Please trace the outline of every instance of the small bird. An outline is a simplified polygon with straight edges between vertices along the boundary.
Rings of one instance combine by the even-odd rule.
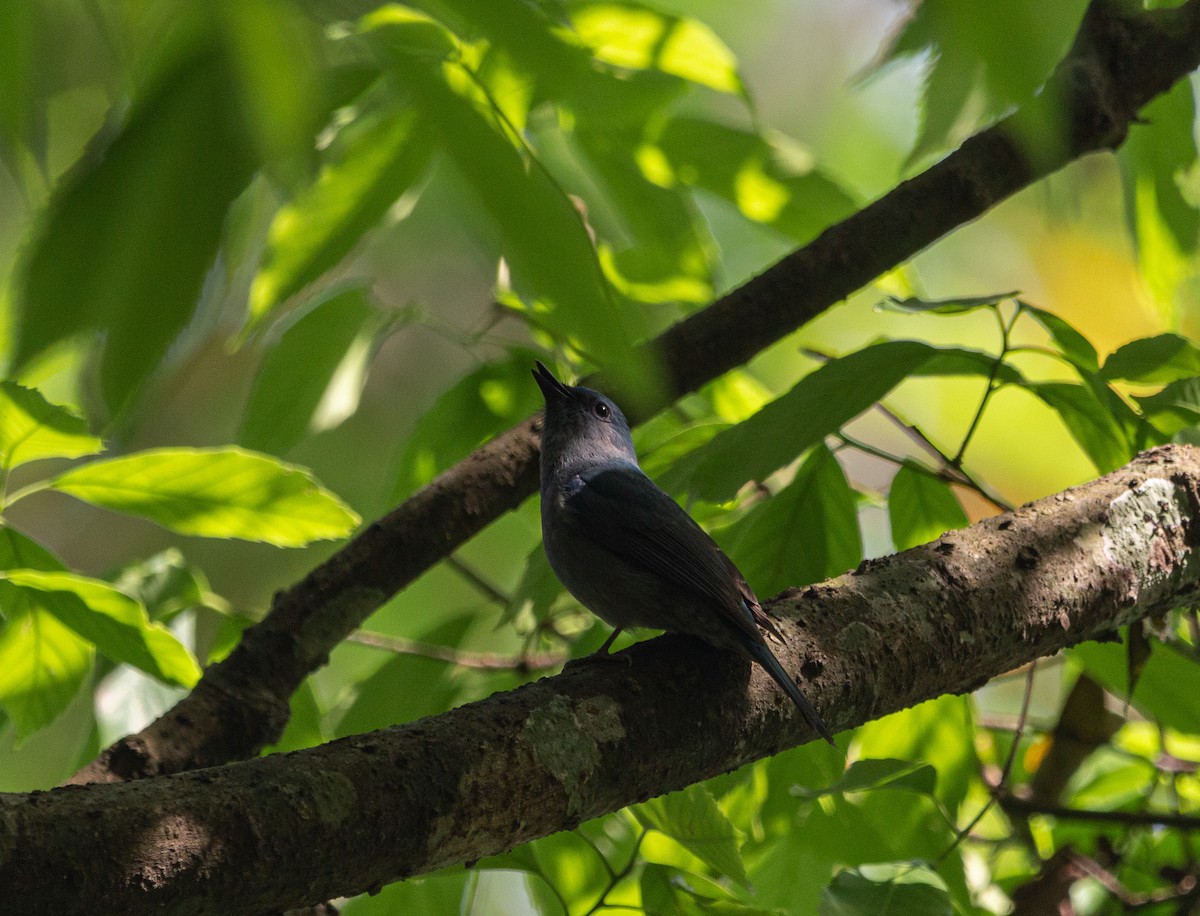
[[[813,705],[805,698],[766,643],[763,630],[781,642],[781,636],[738,569],[707,534],[673,499],[658,487],[639,467],[628,423],[617,405],[597,391],[563,384],[539,360],[533,373],[546,401],[540,460],[541,519],[546,556],[562,584],[583,604],[616,629],[595,654],[604,656],[622,629],[646,627],[691,634],[720,649],[733,651],[760,664],[788,695],[810,727],[832,744],[832,737]]]

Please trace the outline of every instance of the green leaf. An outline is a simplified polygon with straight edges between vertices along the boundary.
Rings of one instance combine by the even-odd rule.
[[[23,740],[57,718],[76,695],[91,670],[94,653],[93,646],[63,625],[49,608],[56,600],[54,595],[20,588],[0,579],[0,672],[0,703],[13,723],[18,739]],[[63,566],[56,558],[37,543],[9,527],[0,525],[0,570],[23,568],[49,572],[63,571]]]
[[[250,290],[250,321],[260,322],[271,310],[342,260],[370,229],[376,226],[401,195],[412,189],[428,165],[432,149],[432,133],[413,110],[387,109],[360,117],[343,129],[314,182],[278,211],[271,225],[263,262]]]
[[[432,62],[394,45],[391,29],[379,28],[364,32],[397,82],[406,88],[445,151],[491,217],[501,239],[502,252],[516,297],[502,297],[527,321],[572,344],[597,363],[641,383],[649,367],[631,360],[633,333],[625,326],[638,316],[618,310],[604,276],[583,216],[559,183],[540,164],[463,69]]]
[[[611,3],[592,3],[575,6],[571,11],[572,23],[576,33],[597,59],[618,67],[635,70],[656,69],[722,92],[745,95],[734,54],[710,28],[697,20],[664,14],[640,5]]]
[[[345,537],[358,523],[358,517],[336,497],[319,486],[309,472],[266,456],[231,448],[148,450],[124,457],[93,462],[71,470],[50,481],[53,488],[102,507],[143,517],[185,534],[259,541],[281,546],[300,546],[315,540]]]
[[[720,810],[709,791],[703,785],[693,785],[681,791],[672,793],[635,806],[632,810],[635,816],[643,825],[667,835],[718,872],[744,884],[746,880],[745,868],[740,851],[740,839],[734,826]]]
[[[14,320],[17,342],[14,363],[18,367],[56,342],[83,333],[105,332],[100,377],[103,396],[114,416],[121,413],[193,313],[206,273],[216,254],[227,209],[248,182],[256,163],[252,144],[244,132],[237,102],[237,82],[217,45],[208,38],[160,78],[135,103],[130,117],[110,144],[86,160],[59,186],[20,278]]]
[[[1027,388],[1058,413],[1069,432],[1101,473],[1108,473],[1130,460],[1136,452],[1125,430],[1113,415],[1108,407],[1101,403],[1090,388],[1065,382],[1030,383]]]
[[[147,610],[149,617],[153,620],[169,619],[184,610],[202,603],[210,597],[209,585],[202,571],[188,563],[181,552],[174,548],[168,548],[146,559],[129,564],[108,578],[117,589],[140,602]]]
[[[114,661],[125,662],[167,682],[186,687],[194,685],[201,673],[195,660],[170,632],[160,625],[150,623],[145,610],[140,603],[104,582],[64,572],[21,569],[0,572],[0,576],[11,586],[26,592],[51,596],[44,604],[47,611],[80,636],[96,645],[99,650]]]
[[[1020,301],[1021,309],[1044,327],[1050,335],[1053,342],[1066,359],[1082,371],[1088,373],[1095,373],[1099,371],[1098,356],[1094,347],[1078,330],[1058,316]]]
[[[528,556],[523,574],[506,607],[497,626],[504,626],[527,614],[539,623],[547,618],[550,607],[563,590],[548,561],[543,546],[540,542]]]
[[[912,863],[900,863],[863,866],[838,873],[822,895],[818,913],[822,916],[953,916],[955,909],[945,883],[929,866]]]
[[[589,209],[589,220],[601,238],[601,256],[608,275],[620,293],[639,301],[652,303],[707,302],[713,294],[713,268],[720,256],[708,224],[684,188],[664,188],[647,180],[633,155],[639,143],[639,132],[583,127],[572,134],[593,179],[601,184],[603,204]],[[543,150],[549,145],[542,141],[538,147]]]
[[[756,506],[732,527],[718,534],[718,539],[730,545],[732,554],[749,583],[762,594],[774,594],[787,587],[817,582],[855,567],[863,557],[855,497],[836,458],[823,445],[815,448],[790,484],[768,500]]]
[[[341,292],[315,306],[293,323],[267,351],[255,377],[238,438],[248,448],[282,455],[299,443],[311,430],[333,426],[355,409],[366,377],[366,370],[384,318],[372,308],[361,288]],[[328,420],[318,415],[331,393],[344,402],[326,408],[335,412]],[[335,376],[341,384],[336,392],[331,391]]]
[[[1200,223],[1200,213],[1182,194],[1178,179],[1197,159],[1197,150],[1193,130],[1196,108],[1192,83],[1182,79],[1170,89],[1154,98],[1142,110],[1138,119],[1131,124],[1128,135],[1117,151],[1117,160],[1120,165],[1129,227],[1140,248],[1147,243],[1138,230],[1144,223],[1135,212],[1145,199],[1139,193],[1139,186],[1144,186],[1150,193],[1154,211],[1168,230],[1175,246],[1186,255],[1195,251]]]
[[[1168,333],[1153,337],[1135,340],[1119,348],[1107,358],[1101,371],[1101,376],[1108,380],[1121,380],[1149,384],[1156,383],[1163,384],[1189,377],[1200,375],[1200,347],[1195,342],[1175,334]]]
[[[0,704],[13,724],[19,742],[56,720],[76,695],[91,670],[94,654],[93,646],[64,625],[39,604],[39,598],[26,592],[19,600],[23,607],[6,606],[6,621],[0,629]]]
[[[857,203],[835,181],[815,169],[812,154],[780,135],[769,139],[755,133],[738,130],[710,120],[679,117],[668,122],[655,140],[638,152],[644,168],[659,184],[680,183],[704,189],[729,201],[748,219],[774,227],[798,243],[807,243],[826,227],[855,211]]]
[[[825,795],[843,794],[884,789],[897,789],[932,795],[937,781],[937,771],[930,765],[912,761],[887,758],[859,759],[850,765],[842,776],[832,784],[820,789],[796,786],[791,789],[791,794],[812,800]]]
[[[11,381],[2,381],[0,385],[0,471],[7,471],[27,462],[42,458],[57,457],[73,458],[96,453],[103,449],[102,441],[90,434],[85,420],[64,407],[49,403],[38,391],[23,387]]]
[[[915,313],[932,313],[946,315],[957,315],[984,308],[996,308],[1001,302],[1014,298],[1017,294],[1016,290],[1004,293],[978,297],[960,297],[938,300],[928,300],[912,297],[901,299],[891,296],[880,303],[881,308],[893,311]]]
[[[419,421],[406,441],[398,466],[394,499],[402,500],[483,443],[536,411],[543,404],[540,393],[530,374],[538,355],[530,350],[516,348],[504,359],[481,366],[443,393]]]
[[[1147,715],[1163,725],[1190,734],[1200,734],[1200,711],[1193,699],[1200,690],[1200,664],[1171,645],[1155,640],[1151,642],[1151,653],[1137,680],[1132,699],[1134,704]],[[1119,696],[1128,696],[1128,666],[1125,646],[1114,643],[1085,643],[1071,649],[1071,654],[1082,662],[1086,672]]]
[[[1064,55],[1078,29],[1086,4],[1085,0],[1070,0],[1050,5],[1034,0],[1013,0],[1000,4],[965,4],[950,0],[925,0],[905,24],[887,58],[933,51],[922,100],[922,125],[909,164],[953,144],[975,129],[977,124],[1029,99]],[[1042,137],[1047,145],[1058,138]]]
[[[933,541],[947,531],[967,527],[968,520],[960,504],[948,484],[911,464],[905,463],[893,478],[888,498],[888,507],[893,543],[898,551]]]
[[[962,349],[943,349],[915,341],[886,341],[830,361],[799,381],[791,390],[742,423],[725,430],[676,465],[662,480],[669,490],[686,490],[705,500],[716,502],[730,500],[747,480],[761,480],[837,430],[885,396],[909,375],[973,375],[986,378],[995,366],[994,358],[982,352]],[[1001,382],[1019,382],[1020,374],[1004,363],[996,375]]]
[[[1171,382],[1155,394],[1146,396],[1135,396],[1143,414],[1153,423],[1155,427],[1167,435],[1173,435],[1186,428],[1200,425],[1200,378],[1189,378]]]

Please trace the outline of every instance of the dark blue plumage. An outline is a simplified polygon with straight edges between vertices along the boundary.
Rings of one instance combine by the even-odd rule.
[[[546,401],[541,457],[542,530],[548,560],[561,581],[578,600],[616,629],[599,651],[605,652],[623,628],[648,627],[692,634],[717,647],[733,651],[760,664],[789,696],[809,726],[832,743],[827,727],[767,646],[762,630],[779,639],[779,633],[734,564],[691,517],[639,468],[628,424],[618,407],[597,391],[562,384],[539,361],[534,374]]]

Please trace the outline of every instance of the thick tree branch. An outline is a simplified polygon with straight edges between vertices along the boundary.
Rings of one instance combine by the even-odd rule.
[[[967,141],[961,148],[705,309],[667,330],[648,346],[664,367],[670,390],[661,391],[658,407],[739,365],[873,279],[1012,194],[1085,153],[1119,146],[1140,108],[1200,64],[1200,0],[1190,0],[1176,9],[1148,11],[1130,0],[1093,0],[1073,47],[1043,91],[1021,111]],[[144,731],[116,743],[72,781],[111,781],[173,772],[250,757],[278,737],[287,718],[289,697],[308,674],[325,663],[330,650],[381,604],[501,514],[515,507],[536,489],[537,421],[536,417],[506,432],[449,470],[388,515],[366,528],[345,548],[295,586],[277,595],[268,617],[246,632],[234,653],[208,670],[195,691]],[[1062,132],[1053,148],[1033,149],[1028,142],[1047,124],[1061,125]]]
[[[630,665],[587,665],[428,719],[314,748],[213,769],[121,784],[73,786],[42,793],[0,796],[0,894],[31,912],[214,913],[271,911],[367,890],[397,879],[478,859],[813,739],[786,699],[757,668],[684,637],[665,636],[627,649]],[[1200,449],[1176,446],[1152,450],[1113,474],[859,569],[821,585],[785,592],[769,604],[789,642],[778,654],[837,731],[945,693],[965,693],[1008,669],[1087,639],[1108,638],[1119,626],[1200,597]]]

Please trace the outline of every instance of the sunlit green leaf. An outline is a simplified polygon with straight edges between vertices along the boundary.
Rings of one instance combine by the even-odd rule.
[[[44,602],[45,610],[80,636],[92,643],[104,654],[115,661],[125,662],[167,682],[190,688],[200,676],[200,670],[195,660],[170,632],[160,625],[150,623],[145,610],[139,603],[106,583],[69,573],[23,569],[0,572],[7,584],[28,593],[44,594],[51,599]]]
[[[679,117],[667,122],[652,144],[638,152],[647,174],[662,184],[679,183],[701,188],[728,200],[749,220],[770,225],[799,243],[807,242],[829,225],[855,211],[855,201],[838,184],[815,169],[812,154],[783,137],[766,138],[756,133],[740,130],[709,120]],[[654,153],[662,158],[662,166],[655,167]]]
[[[966,527],[968,519],[949,485],[915,466],[904,464],[893,478],[888,498],[888,508],[893,542],[897,550],[903,550],[932,541],[947,531]]]
[[[746,881],[745,869],[740,852],[740,839],[734,826],[720,810],[708,790],[699,784],[638,805],[632,811],[642,824],[666,834],[718,872],[740,882]]]
[[[1200,664],[1174,647],[1156,640],[1151,642],[1151,654],[1140,675],[1132,698],[1135,705],[1163,724],[1189,734],[1200,734],[1200,709],[1191,699],[1200,688]],[[1086,672],[1119,696],[1128,696],[1128,667],[1125,649],[1121,644],[1088,642],[1072,648],[1071,654],[1082,662]]]
[[[956,912],[944,880],[928,866],[916,863],[902,863],[894,865],[873,865],[840,872],[824,891],[818,911],[821,916],[908,916],[952,916]]]
[[[279,546],[300,546],[315,540],[344,537],[360,519],[334,495],[321,488],[308,472],[269,457],[234,448],[168,449],[146,451],[119,458],[92,462],[66,472],[50,482],[54,488],[103,507],[149,519],[180,533],[267,542]]]
[[[718,539],[727,545],[748,582],[762,595],[772,595],[785,588],[820,581],[856,566],[863,557],[855,497],[836,458],[823,446],[817,446],[802,466],[791,483],[769,499],[757,506],[731,528],[718,533]]]
[[[1167,333],[1153,337],[1135,340],[1119,348],[1106,359],[1101,371],[1102,377],[1109,380],[1123,380],[1147,384],[1158,383],[1167,383],[1181,379],[1200,375],[1200,346],[1195,342],[1176,334]]]
[[[722,432],[681,461],[662,478],[667,489],[684,490],[711,501],[728,501],[747,480],[762,480],[869,408],[909,375],[971,375],[988,377],[996,363],[993,357],[977,351],[951,348],[943,349],[915,341],[887,341],[828,362],[804,378],[788,392],[745,421]],[[995,377],[1004,382],[1019,381],[1020,375],[1008,364],[1000,366]]]
[[[335,425],[317,414],[326,404],[338,423],[356,408],[383,315],[372,308],[362,289],[350,289],[321,302],[288,327],[267,351],[254,380],[238,439],[246,447],[275,454],[285,454],[311,431]],[[342,384],[337,391],[332,388],[335,378]]]
[[[57,718],[76,695],[91,669],[94,652],[91,644],[63,625],[48,608],[57,601],[53,594],[20,588],[0,578],[0,703],[13,723],[18,739],[22,740]],[[24,568],[47,572],[63,571],[63,565],[39,544],[9,527],[0,525],[0,570]]]
[[[542,397],[531,375],[533,365],[538,356],[532,351],[516,348],[503,360],[485,364],[466,376],[445,392],[423,416],[407,439],[399,461],[394,498],[398,500],[404,498],[485,441],[533,413],[542,406]]]
[[[644,6],[612,3],[592,3],[575,6],[571,11],[572,21],[576,32],[599,60],[628,69],[657,69],[723,92],[741,94],[744,90],[734,54],[706,25],[694,19],[667,15]]]
[[[432,149],[431,134],[413,111],[386,109],[360,118],[346,128],[313,184],[280,209],[272,223],[262,265],[250,288],[251,321],[259,321],[272,309],[339,262],[377,224],[402,194],[413,189],[429,161]]]
[[[246,136],[237,103],[237,84],[222,53],[198,39],[199,49],[180,58],[138,102],[114,140],[61,182],[25,265],[17,303],[15,364],[20,365],[58,341],[85,332],[105,330],[101,383],[106,404],[118,415],[193,313],[205,274],[215,256],[228,206],[245,186],[255,166],[253,145]]]
[[[1139,226],[1144,225],[1134,212],[1142,200],[1138,185],[1149,188],[1156,217],[1162,220],[1178,250],[1186,256],[1195,250],[1200,222],[1200,211],[1182,195],[1178,179],[1197,159],[1197,149],[1192,127],[1196,109],[1192,83],[1182,79],[1143,108],[1138,119],[1130,125],[1129,134],[1117,151],[1117,160],[1121,168],[1129,226],[1140,246],[1146,243],[1139,235]]]
[[[99,452],[103,447],[101,441],[90,434],[85,420],[63,407],[51,404],[38,392],[9,381],[2,381],[0,385],[0,470],[8,470],[30,461],[50,457],[74,458]]]

